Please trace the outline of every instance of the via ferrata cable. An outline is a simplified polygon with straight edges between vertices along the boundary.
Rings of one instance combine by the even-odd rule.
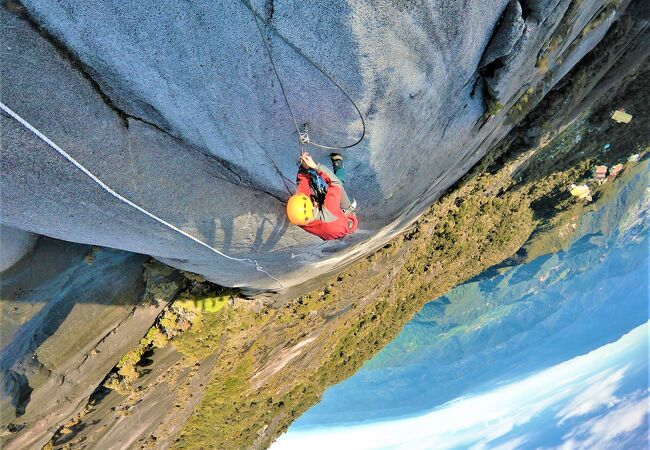
[[[158,217],[115,191],[103,182],[85,167],[55,143],[6,105],[0,101],[0,108],[65,158],[90,178],[104,190],[114,197],[144,214],[165,226],[177,232],[217,254],[229,260],[245,263],[250,263],[254,265],[256,270],[263,273],[271,279],[279,284],[280,288],[284,288],[282,282],[264,270],[256,260],[248,258],[238,258],[230,256],[212,247],[206,243],[196,238],[166,221]]]
[[[337,150],[344,150],[356,146],[365,138],[366,128],[365,120],[360,109],[351,97],[340,84],[336,81],[321,67],[293,46],[292,47],[295,51],[314,67],[342,92],[352,105],[356,111],[361,121],[362,127],[362,131],[361,135],[356,142],[345,146],[330,146],[317,143],[311,141],[306,130],[301,131],[289,101],[285,88],[274,61],[271,50],[264,36],[262,29],[259,24],[258,18],[265,24],[267,28],[272,29],[266,22],[255,10],[249,0],[242,0],[245,5],[251,12],[256,25],[272,66],[275,75],[279,83],[281,91],[290,114],[295,128],[298,134],[301,147],[301,153],[304,153],[303,145],[310,145],[324,149]]]

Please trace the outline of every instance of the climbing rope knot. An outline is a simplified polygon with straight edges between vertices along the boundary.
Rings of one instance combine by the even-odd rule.
[[[299,133],[299,142],[301,145],[310,143],[310,139],[308,133],[306,132],[303,132]]]

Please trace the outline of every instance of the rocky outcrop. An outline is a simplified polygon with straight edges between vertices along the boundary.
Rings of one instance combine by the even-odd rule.
[[[534,91],[508,98],[486,115],[482,107],[499,103],[485,87],[490,66],[508,70],[525,31],[511,31],[520,18],[541,21],[548,2],[521,2],[519,9],[510,2],[485,50],[472,53],[474,72],[456,94],[429,89],[446,75],[422,80],[404,75],[431,61],[417,60],[408,70],[396,63],[382,66],[377,63],[396,48],[372,47],[387,29],[409,30],[422,22],[368,11],[356,4],[354,13],[370,19],[383,16],[385,24],[350,22],[371,61],[364,66],[364,85],[383,86],[367,98],[371,136],[364,151],[375,157],[370,166],[382,171],[383,190],[366,195],[386,195],[384,208],[367,214],[384,214],[394,222],[379,226],[367,242],[333,255],[315,253],[299,230],[267,228],[283,214],[259,210],[260,206],[280,207],[272,189],[243,182],[206,148],[192,146],[172,129],[173,121],[157,122],[156,116],[134,117],[139,103],[115,105],[80,58],[49,31],[38,31],[3,9],[3,81],[3,102],[20,104],[20,115],[41,117],[32,125],[57,131],[57,141],[110,186],[178,227],[238,256],[255,256],[266,268],[273,263],[292,282],[319,275],[368,251],[408,222],[453,176],[423,182],[421,171],[435,162],[402,146],[402,140],[422,139],[426,149],[440,142],[449,153],[446,167],[463,172],[476,154],[454,163],[455,139],[469,144],[462,152],[479,152],[491,146],[515,121],[524,122],[481,163],[475,174],[500,166],[498,173],[472,178],[431,209],[412,231],[346,270],[325,288],[282,305],[281,295],[274,302],[233,300],[226,320],[216,319],[183,344],[183,336],[144,359],[130,391],[96,389],[125,354],[142,343],[141,339],[178,289],[178,271],[143,271],[144,255],[57,241],[43,236],[32,246],[34,236],[21,231],[2,232],[3,251],[7,236],[22,236],[1,275],[2,305],[0,368],[3,372],[2,445],[11,448],[35,448],[49,441],[55,447],[70,445],[103,448],[149,445],[167,447],[175,443],[203,449],[218,428],[220,440],[265,447],[330,385],[355,371],[367,357],[391,339],[411,313],[455,283],[512,254],[535,228],[535,216],[546,217],[539,203],[556,212],[561,190],[579,174],[570,168],[596,147],[555,150],[518,155],[503,168],[503,152],[528,141],[538,142],[567,124],[611,87],[628,83],[631,75],[647,69],[647,21],[639,16],[638,2],[619,18],[620,11],[603,9],[578,33],[585,36],[614,20],[603,42],[586,56],[549,96],[546,90],[566,67],[561,64],[526,75],[540,81]],[[2,116],[2,220],[23,229],[128,248],[244,286],[265,286],[253,265],[224,259],[119,201],[8,117]],[[636,120],[627,128],[638,136],[648,136],[642,99],[633,89],[625,95]],[[577,37],[560,55],[577,59],[591,42]],[[411,172],[411,189],[423,188],[420,199],[395,187],[401,176]],[[425,34],[388,39],[405,45],[404,54]],[[441,107],[467,98],[471,97],[467,113]],[[389,213],[399,198],[413,200],[396,218]],[[415,108],[428,120],[421,123],[398,113]],[[558,171],[560,164],[567,172],[545,184],[538,178]],[[525,177],[530,191],[519,189],[512,177]],[[421,87],[404,98],[398,95],[404,85]],[[441,130],[434,121],[442,114],[452,118]],[[623,157],[628,149],[618,146],[607,158]],[[550,40],[569,31],[559,22]],[[275,22],[280,9],[264,9]],[[544,106],[529,114],[530,109],[544,97]],[[423,134],[402,136],[411,126]],[[644,74],[635,90],[642,91],[648,74]],[[383,153],[376,142],[393,142]],[[95,38],[82,33],[80,41],[93,43]],[[609,115],[599,112],[600,123],[609,123]],[[41,109],[36,99],[50,103],[51,108]],[[26,56],[4,58],[11,50]],[[399,122],[399,131],[385,125]],[[607,133],[614,139],[622,128]],[[392,162],[394,175],[383,165]],[[65,17],[75,17],[75,7]]]
[[[45,444],[57,428],[84,407],[88,398],[111,369],[142,337],[158,314],[174,294],[172,278],[164,290],[145,290],[145,285],[163,285],[165,273],[152,280],[151,270],[143,281],[142,273],[145,256],[109,249],[98,249],[84,245],[72,244],[41,237],[33,253],[2,273],[1,289],[3,316],[1,323],[2,345],[0,365],[3,388],[2,403],[2,446],[7,449],[39,448]]]
[[[34,248],[37,239],[37,235],[14,228],[0,225],[0,247],[2,250],[0,253],[0,273],[14,265]]]
[[[522,16],[522,7],[518,0],[511,0],[506,8],[501,19],[481,60],[481,69],[497,61],[503,65],[508,62],[503,60],[513,53],[514,47],[521,38],[526,27],[525,22]]]
[[[298,147],[294,130],[247,2],[219,2],[190,6],[171,2],[53,2],[25,0],[22,5],[10,0],[2,11],[2,101],[70,154],[116,192],[224,254],[245,260],[229,260],[116,199],[14,120],[2,114],[3,223],[32,233],[148,254],[174,266],[199,273],[220,284],[252,289],[283,289],[330,272],[377,247],[404,228],[484,155],[520,119],[506,114],[526,90],[535,89],[540,99],[600,38],[628,3],[612,8],[606,0],[478,1],[469,6],[451,0],[434,5],[381,2],[371,7],[361,2],[283,2],[270,8],[263,2],[253,2],[253,9],[267,21],[263,31],[299,122],[309,124],[313,141],[339,145],[353,141],[360,134],[360,121],[349,101],[315,66],[322,68],[346,89],[365,114],[368,138],[345,154],[350,178],[347,189],[358,199],[362,232],[341,242],[324,243],[286,223],[283,202],[293,189]],[[540,51],[552,70],[538,71]],[[552,36],[563,35],[563,42],[549,51]],[[247,259],[254,259],[280,282],[268,276]],[[313,149],[318,160],[325,161],[327,152]]]

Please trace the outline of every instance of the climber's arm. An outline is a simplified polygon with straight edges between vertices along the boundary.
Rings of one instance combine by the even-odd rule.
[[[309,188],[309,174],[305,172],[308,169],[315,169],[327,184],[328,188],[324,203],[324,206],[334,214],[338,216],[342,209],[340,204],[342,195],[341,191],[343,187],[341,180],[328,168],[320,164],[316,164],[308,153],[304,153],[301,157],[302,168],[299,172],[299,184],[301,173],[303,173],[306,180],[305,185],[309,192],[311,192]]]
[[[297,181],[297,188],[296,193],[302,193],[311,196],[311,191],[309,183],[310,183],[310,177],[306,170],[301,167],[298,171],[297,178],[296,183]]]

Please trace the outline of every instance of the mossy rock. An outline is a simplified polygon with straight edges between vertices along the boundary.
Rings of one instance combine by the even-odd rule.
[[[118,373],[125,381],[130,382],[135,380],[140,376],[134,364],[126,364],[119,368]]]
[[[152,346],[156,348],[162,348],[168,343],[168,339],[166,335],[156,327],[152,327],[147,333],[143,340],[146,340],[147,344]]]

